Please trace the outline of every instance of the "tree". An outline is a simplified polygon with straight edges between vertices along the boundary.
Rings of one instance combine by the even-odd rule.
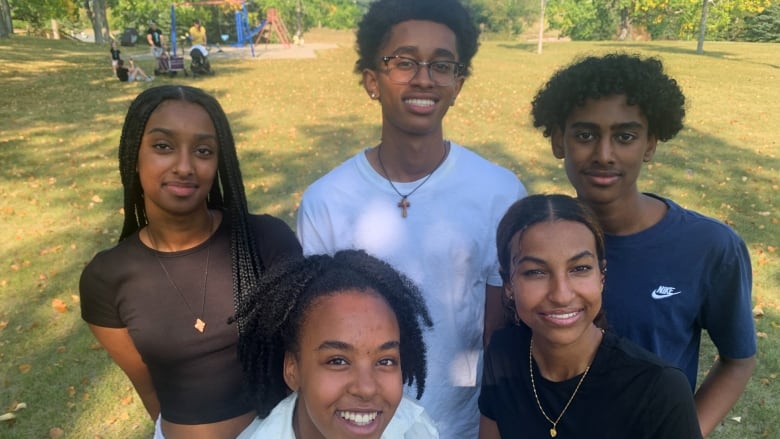
[[[762,42],[780,42],[780,1],[775,3],[757,15],[746,18],[744,29],[744,37],[747,41]]]
[[[106,10],[106,4],[105,0],[84,0],[84,7],[91,22],[94,33],[95,40],[95,44],[102,44],[110,40],[110,31],[107,19]]]
[[[11,17],[11,11],[10,6],[7,0],[0,0],[0,37],[10,37],[13,33],[13,25]]]
[[[709,0],[702,0],[701,19],[700,18],[699,33],[697,47],[697,53],[702,55],[703,51],[704,38],[706,33],[707,14],[708,10]]]

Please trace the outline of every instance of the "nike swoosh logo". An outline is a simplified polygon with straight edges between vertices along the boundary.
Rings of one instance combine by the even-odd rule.
[[[676,290],[669,288],[670,289],[664,288],[658,288],[651,293],[651,297],[654,299],[663,299],[677,295],[682,293],[682,291]]]

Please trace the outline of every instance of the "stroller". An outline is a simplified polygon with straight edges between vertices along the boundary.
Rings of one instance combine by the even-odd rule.
[[[162,52],[160,56],[156,58],[157,60],[157,67],[154,71],[155,76],[166,74],[171,77],[176,75],[179,70],[183,72],[185,76],[189,76],[185,67],[183,56],[179,57],[175,53],[171,56],[170,52]]]
[[[208,52],[206,48],[201,45],[194,45],[190,51],[191,63],[190,68],[194,78],[198,75],[212,75],[215,73],[211,68],[208,58]]]

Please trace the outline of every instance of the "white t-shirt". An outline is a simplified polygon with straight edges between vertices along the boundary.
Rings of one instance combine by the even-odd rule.
[[[511,204],[526,195],[526,190],[513,173],[486,160],[467,149],[452,143],[448,157],[426,182],[409,197],[408,217],[403,218],[398,204],[401,198],[382,175],[374,171],[363,150],[315,182],[304,193],[298,213],[297,232],[305,255],[324,253],[332,254],[341,249],[362,249],[386,261],[415,281],[422,291],[434,323],[433,329],[425,333],[428,355],[427,381],[424,394],[420,402],[435,421],[443,438],[477,437],[479,418],[477,399],[481,376],[482,344],[486,284],[501,286],[495,243],[495,233],[498,222]],[[421,183],[423,179],[413,182],[394,184],[401,193],[408,193]],[[413,396],[413,388],[406,393]]]
[[[403,397],[393,417],[383,433],[380,439],[439,439],[438,432],[422,407],[408,398]],[[298,394],[293,393],[276,405],[267,418],[261,420],[256,418],[236,439],[296,439],[292,421]]]

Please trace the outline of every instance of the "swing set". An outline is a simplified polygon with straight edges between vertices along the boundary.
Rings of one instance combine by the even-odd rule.
[[[241,47],[249,45],[252,57],[255,57],[254,44],[256,44],[265,33],[274,33],[285,48],[290,48],[290,37],[285,25],[275,9],[268,9],[266,18],[257,26],[253,28],[249,25],[247,8],[244,0],[220,0],[218,1],[198,1],[174,3],[171,4],[171,38],[170,38],[173,54],[177,53],[176,17],[175,8],[179,6],[222,5],[241,5],[240,9],[235,11],[235,22],[237,41],[232,45],[235,47]],[[256,34],[256,40],[252,41]]]

